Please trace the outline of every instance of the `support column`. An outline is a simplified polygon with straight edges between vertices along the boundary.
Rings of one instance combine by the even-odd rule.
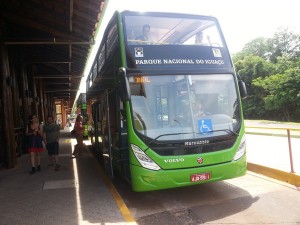
[[[4,146],[0,147],[4,149],[3,155],[4,159],[4,164],[6,168],[12,168],[16,165],[17,161],[16,148],[15,144],[14,127],[13,115],[13,110],[12,106],[13,104],[12,100],[12,96],[10,84],[10,79],[9,61],[8,52],[6,47],[0,44],[0,52],[1,58],[0,56],[1,90],[2,90],[1,94],[1,117],[2,131],[4,139]]]

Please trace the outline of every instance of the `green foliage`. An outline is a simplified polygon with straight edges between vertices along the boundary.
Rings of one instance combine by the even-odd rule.
[[[243,100],[243,105],[245,118],[254,119],[270,119],[284,121],[300,121],[300,36],[286,29],[280,29],[273,37],[268,39],[262,38],[258,38],[246,44],[242,51],[236,54],[233,58],[235,69],[247,85],[249,97]]]
[[[273,38],[268,41],[272,44],[270,59],[271,62],[277,63],[278,57],[280,57],[284,56],[290,59],[291,60],[297,60],[299,57],[300,51],[299,46],[300,48],[300,38],[299,34],[296,34],[286,28],[280,28],[279,31],[274,34]]]
[[[266,60],[258,56],[250,55],[246,56],[242,59],[238,60],[235,64],[235,68],[237,72],[245,83],[247,88],[248,94],[249,95],[254,95],[254,91],[252,85],[252,80],[261,77],[265,77],[271,74],[275,69],[274,65]]]
[[[265,110],[271,113],[276,112],[277,116],[282,119],[287,121],[296,120],[300,112],[300,95],[299,97],[300,89],[300,77],[299,73],[295,75],[297,72],[292,69],[283,74],[278,74],[274,75],[264,78],[259,78],[253,81],[254,86],[263,90],[263,94],[259,97],[264,101],[264,106]]]
[[[246,44],[242,51],[236,54],[233,58],[234,61],[245,58],[247,56],[251,55],[256,56],[267,59],[267,56],[271,50],[272,46],[269,40],[265,38],[259,37],[261,38],[257,38]]]
[[[244,114],[245,118],[250,119],[266,118],[266,112],[264,109],[264,104],[262,100],[253,95],[242,100]]]

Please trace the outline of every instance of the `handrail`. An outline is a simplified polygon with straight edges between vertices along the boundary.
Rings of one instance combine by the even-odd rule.
[[[293,161],[292,150],[290,138],[290,131],[291,130],[287,129],[288,140],[289,150],[290,163],[291,169],[291,173],[295,173],[294,170]]]
[[[254,126],[246,126],[246,128],[262,129],[271,130],[285,130],[296,131],[300,131],[300,128],[296,128],[284,127],[270,127]]]
[[[288,143],[289,151],[289,155],[290,163],[291,173],[295,173],[294,169],[293,160],[293,156],[291,142],[291,136],[290,131],[296,131],[300,132],[300,129],[298,128],[281,127],[269,127],[253,126],[246,126],[245,128],[261,129],[268,130],[276,130],[287,131]],[[266,133],[261,133],[264,134]],[[246,132],[247,134],[247,131]]]

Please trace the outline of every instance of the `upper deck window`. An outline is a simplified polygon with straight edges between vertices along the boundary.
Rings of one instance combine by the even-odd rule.
[[[142,14],[138,15],[125,15],[125,34],[128,45],[141,45],[145,44],[168,45],[199,45],[215,47],[223,47],[223,43],[215,20],[201,19],[202,17],[197,18],[181,17],[168,17],[145,15]]]

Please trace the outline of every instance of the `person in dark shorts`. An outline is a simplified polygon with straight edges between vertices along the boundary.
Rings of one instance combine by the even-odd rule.
[[[60,126],[54,122],[53,118],[50,114],[47,118],[47,123],[44,125],[43,129],[45,138],[46,148],[48,152],[49,158],[49,162],[48,166],[52,166],[55,165],[55,170],[57,171],[60,167],[60,165],[58,163],[59,145],[59,142]]]

